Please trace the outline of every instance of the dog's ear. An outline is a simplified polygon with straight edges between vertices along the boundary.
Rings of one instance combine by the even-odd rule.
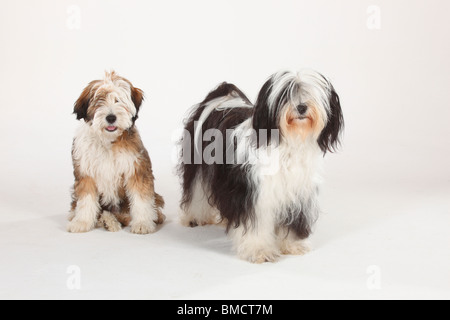
[[[134,118],[133,119],[135,122],[138,118],[138,116],[139,110],[144,100],[144,93],[141,89],[131,86],[131,98],[133,103],[134,103],[136,110],[136,114]]]
[[[328,112],[328,121],[319,138],[318,143],[321,149],[324,153],[329,152],[334,152],[340,144],[341,134],[344,128],[344,119],[339,96],[332,85],[330,83],[330,87],[329,104],[330,108]]]
[[[269,104],[269,97],[271,93],[273,84],[273,77],[271,77],[263,86],[258,95],[257,100],[255,104],[253,118],[253,128],[258,131],[258,130],[263,129],[269,130],[278,128],[277,124],[276,119],[270,109]]]
[[[77,101],[76,102],[75,101],[73,114],[77,114],[77,120],[79,120],[83,119],[88,122],[88,109],[92,99],[95,92],[93,89],[95,85],[96,85],[98,81],[92,81],[83,91]]]
[[[288,72],[282,72],[272,75],[269,79],[263,86],[259,93],[254,109],[253,116],[253,129],[257,132],[262,129],[267,130],[268,136],[268,143],[271,143],[273,139],[272,136],[275,130],[279,130],[279,136],[273,137],[278,141],[283,134],[280,122],[283,109],[287,102],[290,96],[289,92],[292,91],[292,87],[296,85],[297,78],[291,77]]]

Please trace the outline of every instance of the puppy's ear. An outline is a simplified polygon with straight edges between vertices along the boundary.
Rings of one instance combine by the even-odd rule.
[[[135,121],[139,118],[138,117],[139,110],[144,100],[144,93],[141,89],[131,86],[131,98],[133,103],[134,103],[136,110],[136,115],[133,119],[133,121]]]
[[[73,114],[77,114],[77,120],[79,120],[83,119],[88,122],[88,109],[92,99],[95,92],[94,92],[93,88],[96,84],[99,81],[92,81],[83,91],[77,101],[76,102],[75,101]]]
[[[329,152],[334,152],[340,144],[341,134],[344,128],[344,119],[339,96],[332,85],[330,83],[330,87],[329,104],[330,108],[328,114],[328,121],[319,138],[318,143],[321,149],[324,153]]]

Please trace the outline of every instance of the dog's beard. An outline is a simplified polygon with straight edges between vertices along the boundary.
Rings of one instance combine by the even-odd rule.
[[[124,108],[120,107],[101,107],[96,110],[94,118],[91,125],[98,135],[108,140],[114,140],[121,135],[125,131],[130,129],[133,125],[132,114]],[[113,115],[116,117],[116,121],[113,123],[109,123],[106,119],[109,115]]]

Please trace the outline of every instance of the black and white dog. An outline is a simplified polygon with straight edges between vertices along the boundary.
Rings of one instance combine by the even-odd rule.
[[[298,73],[282,72],[274,74],[262,87],[255,105],[235,85],[224,83],[208,95],[205,100],[195,107],[185,124],[185,132],[182,141],[182,159],[179,169],[182,180],[183,194],[181,205],[184,212],[181,218],[183,224],[191,227],[209,224],[225,223],[240,258],[256,263],[273,262],[282,254],[305,254],[309,248],[305,243],[319,214],[318,190],[321,180],[321,170],[324,155],[338,146],[344,123],[339,97],[328,79],[315,71],[302,71]],[[211,141],[210,145],[205,145],[203,141]]]

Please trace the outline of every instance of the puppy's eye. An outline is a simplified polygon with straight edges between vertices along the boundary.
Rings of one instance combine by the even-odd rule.
[[[299,104],[301,105],[297,106],[297,111],[302,115],[303,115],[307,112],[308,108],[308,106],[304,104]]]
[[[120,102],[116,97],[115,102],[115,103],[119,103]]]

